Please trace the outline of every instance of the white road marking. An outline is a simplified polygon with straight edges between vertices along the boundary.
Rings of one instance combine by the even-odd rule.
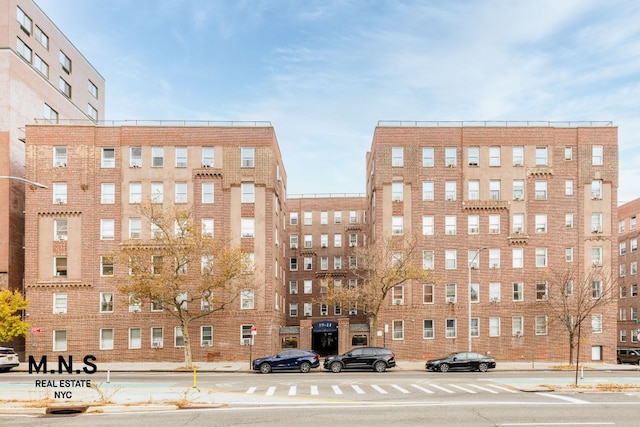
[[[419,385],[413,384],[411,384],[411,386],[419,390],[429,394],[433,394],[434,392]]]
[[[274,386],[270,386],[272,387],[269,387],[266,393],[266,395],[270,396],[274,394],[276,389],[276,387]]]
[[[397,385],[393,384],[391,384],[391,388],[392,387],[405,394],[408,394],[411,393],[407,390]]]
[[[344,394],[343,393],[339,386],[335,385],[332,385],[332,388],[335,394],[340,395]]]
[[[477,392],[473,390],[468,389],[454,384],[450,384],[450,386],[472,394],[477,394]]]
[[[540,395],[554,398],[577,404],[587,404],[590,403],[584,400],[583,400],[561,395],[549,393],[535,393],[539,395]]]
[[[355,391],[358,394],[365,394],[365,391],[357,385],[351,385],[351,386]]]
[[[484,387],[473,384],[467,384],[468,386],[476,388],[480,390],[488,392],[494,394],[498,394],[498,392],[494,390],[489,389]]]
[[[500,386],[493,384],[487,384],[487,386],[491,387],[504,391],[512,393],[517,393],[517,391],[515,390]]]
[[[318,387],[316,385],[312,385],[311,387],[310,385],[310,394],[313,395],[318,395]]]
[[[381,394],[387,394],[388,392],[377,385],[371,385],[372,389],[373,388]]]
[[[297,391],[297,387],[294,385],[292,386],[290,386],[288,394],[290,396],[295,396]]]
[[[251,394],[255,392],[257,388],[258,387],[251,387],[247,390],[246,394]]]
[[[428,385],[434,388],[438,389],[447,393],[454,394],[455,392],[440,386],[435,384],[430,384]]]

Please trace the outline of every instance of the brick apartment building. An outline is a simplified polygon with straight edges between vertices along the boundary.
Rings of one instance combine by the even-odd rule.
[[[640,298],[638,294],[638,264],[640,257],[638,250],[638,239],[640,234],[637,224],[637,217],[640,213],[640,199],[636,199],[618,207],[618,218],[619,244],[618,257],[619,293],[618,308],[619,312],[618,321],[618,347],[639,348],[638,337],[638,331],[640,327],[640,319],[638,312],[640,305]]]
[[[617,128],[608,123],[505,123],[381,122],[375,130],[371,150],[367,157],[367,193],[371,242],[375,243],[380,236],[411,235],[419,237],[423,268],[433,270],[436,283],[414,283],[397,290],[402,297],[400,305],[390,301],[379,323],[390,325],[392,334],[391,348],[402,357],[413,355],[427,357],[467,348],[469,341],[475,351],[490,353],[502,360],[568,360],[567,332],[550,317],[546,305],[550,274],[575,267],[586,275],[597,265],[604,277],[617,277],[617,207],[618,167]],[[585,328],[582,356],[586,360],[615,360],[617,306],[613,302],[593,312],[592,327]]]
[[[27,127],[27,174],[49,188],[27,193],[26,262],[25,282],[31,323],[43,330],[29,339],[32,354],[94,354],[101,360],[182,360],[182,351],[174,317],[145,307],[137,313],[115,289],[114,278],[127,276],[104,265],[102,256],[129,237],[149,238],[150,228],[135,221],[135,203],[159,191],[166,206],[192,202],[197,219],[213,218],[216,236],[230,237],[254,256],[259,286],[248,307],[237,306],[203,319],[190,333],[200,345],[193,345],[195,361],[214,357],[228,360],[249,358],[247,343],[252,325],[257,326],[253,355],[271,353],[286,347],[311,348],[326,355],[370,343],[373,333],[401,359],[420,359],[467,347],[470,340],[474,350],[490,353],[501,360],[567,360],[568,334],[550,317],[546,303],[550,273],[574,267],[587,275],[594,267],[617,278],[617,128],[608,123],[523,125],[511,123],[496,126],[461,123],[380,123],[376,128],[367,161],[367,196],[286,197],[286,174],[272,126],[258,123],[251,126],[95,126],[36,125]],[[379,330],[373,331],[362,307],[329,306],[321,301],[326,279],[342,286],[358,286],[356,278],[349,270],[358,245],[379,243],[386,236],[417,236],[421,258],[413,261],[434,273],[433,283],[411,283],[395,288],[379,318]],[[583,334],[582,360],[615,361],[617,304],[615,299],[592,314],[590,327]]]
[[[104,110],[104,79],[32,0],[0,0],[0,88],[0,110],[2,118],[0,122],[0,176],[5,177],[0,180],[0,288],[22,289],[24,273],[24,205],[25,191],[37,191],[33,186],[30,190],[24,182],[13,177],[33,179],[25,173],[25,125],[33,123],[35,118],[56,122],[60,120],[97,120],[102,117]],[[12,343],[19,352],[23,352],[23,340]]]
[[[285,247],[277,243],[285,241],[286,193],[286,176],[274,130],[267,122],[247,122],[232,126],[219,123],[202,123],[198,126],[97,126],[27,125],[27,174],[49,188],[27,193],[25,245],[27,266],[25,284],[30,324],[42,331],[29,337],[28,352],[39,355],[62,353],[76,355],[93,354],[101,361],[182,360],[183,353],[177,320],[169,314],[155,310],[150,301],[134,310],[126,297],[118,293],[116,287],[118,280],[127,280],[128,273],[116,265],[106,256],[125,240],[151,241],[151,227],[136,209],[139,203],[150,198],[164,206],[192,206],[195,221],[218,238],[226,239],[253,255],[257,289],[226,310],[201,319],[190,329],[194,361],[215,357],[228,360],[248,358],[249,347],[242,347],[251,335],[251,325],[257,326],[254,351],[263,354],[280,349],[280,327],[286,323]],[[190,269],[188,274],[200,274],[199,269]]]

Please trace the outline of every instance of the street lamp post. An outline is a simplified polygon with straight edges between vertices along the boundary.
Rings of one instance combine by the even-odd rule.
[[[473,265],[475,261],[478,257],[481,251],[487,249],[487,247],[483,247],[478,249],[474,257],[469,261],[468,268],[468,351],[471,352],[472,350],[472,324],[471,303],[471,272]]]
[[[36,187],[45,189],[49,188],[46,185],[20,177],[14,176],[0,176],[0,179],[9,179],[18,180],[27,183]]]

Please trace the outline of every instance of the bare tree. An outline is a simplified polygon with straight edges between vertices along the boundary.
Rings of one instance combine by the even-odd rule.
[[[196,225],[190,209],[163,210],[161,205],[150,203],[142,203],[139,208],[141,214],[149,223],[152,229],[151,240],[129,240],[121,244],[118,250],[113,252],[114,264],[121,266],[118,290],[128,298],[130,305],[141,305],[146,302],[176,318],[179,322],[184,342],[184,353],[185,365],[189,368],[193,367],[189,326],[195,320],[225,309],[228,305],[237,300],[243,288],[253,287],[253,266],[249,256],[238,247],[232,247],[229,242],[213,238],[212,234]],[[127,280],[122,277],[128,270]]]
[[[617,284],[609,272],[598,266],[594,266],[583,273],[576,267],[552,273],[549,283],[548,297],[546,303],[548,309],[552,316],[568,332],[569,350],[569,363],[573,365],[575,359],[576,373],[576,384],[579,362],[580,343],[582,339],[584,326],[595,329],[602,328],[602,318],[594,317],[594,311],[615,301]]]
[[[383,238],[364,247],[357,248],[355,252],[357,263],[357,267],[348,266],[358,279],[358,286],[337,288],[328,282],[328,276],[323,279],[323,286],[327,286],[327,291],[320,302],[361,308],[371,320],[371,332],[370,337],[371,345],[375,346],[377,341],[378,319],[380,311],[388,296],[395,287],[413,281],[429,281],[432,277],[431,271],[423,270],[416,237],[391,236]]]

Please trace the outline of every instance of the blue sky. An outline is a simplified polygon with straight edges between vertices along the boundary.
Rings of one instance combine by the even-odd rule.
[[[54,0],[35,1],[106,79],[106,120],[267,120],[274,125],[288,174],[288,193],[365,193],[365,156],[378,120],[490,120],[612,121],[619,127],[620,165],[619,201],[624,202],[640,197],[640,190],[632,183],[640,181],[640,24],[640,2],[632,0],[415,0]]]

